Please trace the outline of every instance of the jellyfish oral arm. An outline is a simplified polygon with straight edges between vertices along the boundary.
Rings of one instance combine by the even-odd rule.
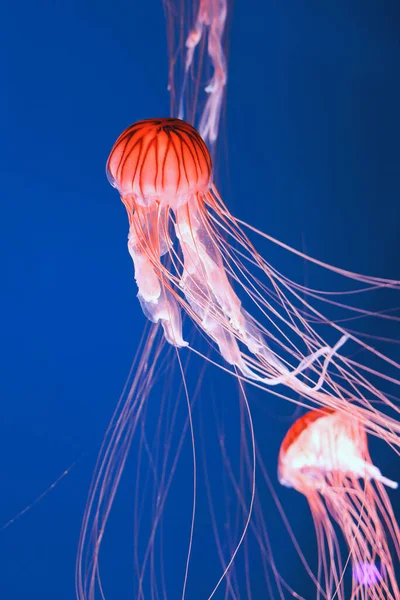
[[[160,283],[150,259],[145,251],[141,249],[137,236],[134,225],[131,225],[128,238],[128,250],[134,264],[135,279],[138,287],[140,296],[144,303],[147,303],[156,305],[160,297],[161,291]]]
[[[141,248],[134,222],[132,222],[129,233],[128,240],[128,249],[134,264],[135,278],[138,288],[138,298],[145,316],[151,321],[155,323],[161,322],[165,336],[168,342],[178,347],[183,347],[187,345],[182,336],[182,326],[180,310],[178,304],[173,296],[165,287],[160,285],[160,281],[148,253]],[[131,219],[134,221],[135,217]]]
[[[208,34],[208,43],[207,47],[210,63],[213,69],[213,76],[205,88],[208,97],[201,116],[198,129],[201,136],[205,141],[215,142],[217,138],[222,105],[227,78],[227,67],[222,42],[227,14],[227,0],[201,0],[195,23],[186,40],[186,50],[185,71],[181,94],[179,113],[179,118],[184,118],[184,94],[193,63],[195,51],[203,37]]]
[[[392,480],[382,475],[379,469],[373,465],[366,463],[366,473],[368,473],[370,479],[375,479],[375,480],[392,489],[398,489],[398,482]]]
[[[221,354],[229,364],[234,364],[244,367],[239,348],[235,337],[228,329],[225,322],[227,318],[235,331],[244,332],[244,321],[241,310],[241,304],[228,281],[218,248],[214,247],[212,240],[200,225],[201,220],[192,198],[190,214],[188,204],[178,209],[176,215],[176,234],[182,250],[184,263],[180,286],[187,301],[201,321],[201,326],[219,346]]]
[[[281,474],[279,478],[279,482],[286,487],[297,487],[297,482],[307,480],[308,484],[316,489],[322,490],[325,486],[324,473],[330,474],[336,470],[341,472],[346,476],[367,480],[375,480],[392,489],[398,489],[398,483],[382,475],[378,468],[355,456],[351,457],[347,456],[347,470],[342,470],[337,460],[330,464],[322,464],[324,461],[317,461],[305,453],[292,460],[290,456],[287,456],[287,460],[281,466]]]

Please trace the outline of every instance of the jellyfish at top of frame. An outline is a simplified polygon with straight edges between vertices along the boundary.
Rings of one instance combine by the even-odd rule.
[[[367,436],[363,427],[354,419],[340,413],[324,409],[309,412],[297,420],[289,430],[281,445],[278,463],[278,477],[281,484],[295,489],[306,496],[310,507],[317,535],[318,557],[317,598],[392,600],[399,598],[400,590],[398,586],[394,557],[398,562],[400,555],[400,531],[384,485],[395,490],[398,484],[382,475],[379,469],[372,463],[368,450]],[[346,595],[343,574],[349,561],[352,568],[352,596]],[[345,539],[348,551],[343,559],[334,523],[338,525]]]
[[[300,288],[283,276],[258,253],[235,217],[227,210],[213,182],[212,161],[207,147],[197,130],[180,119],[164,118],[139,121],[126,129],[115,142],[107,162],[107,175],[110,182],[119,192],[128,214],[129,224],[128,248],[134,264],[139,300],[146,316],[152,321],[161,323],[167,340],[178,348],[187,345],[182,332],[181,307],[204,333],[215,342],[223,359],[245,379],[269,390],[281,384],[316,403],[353,414],[378,435],[397,446],[400,440],[400,425],[397,418],[388,417],[372,402],[386,403],[399,412],[379,389],[358,373],[358,363],[337,353],[348,338],[347,331],[334,323],[336,343],[332,348],[312,326],[322,315],[307,302],[301,299]],[[245,311],[234,285],[242,288],[261,317],[257,318]],[[361,276],[357,279],[370,287],[398,287],[397,283]],[[335,380],[331,373],[330,364],[335,364],[339,377]],[[352,335],[352,340],[365,348],[372,349]],[[255,270],[267,280],[263,280],[254,274]]]

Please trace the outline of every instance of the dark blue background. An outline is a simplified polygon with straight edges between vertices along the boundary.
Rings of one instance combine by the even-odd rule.
[[[73,570],[80,523],[97,449],[130,365],[145,320],[137,303],[130,258],[126,250],[127,225],[123,207],[104,176],[105,161],[116,136],[135,119],[168,115],[167,62],[164,18],[161,1],[119,2],[10,2],[0,10],[2,92],[0,96],[2,201],[0,242],[3,261],[1,280],[1,378],[0,445],[1,467],[0,521],[7,521],[51,484],[76,457],[80,458],[73,470],[44,500],[0,535],[1,599],[71,600],[74,596]],[[231,211],[282,240],[321,259],[360,272],[398,278],[400,163],[399,7],[397,2],[337,2],[329,8],[314,0],[305,9],[302,2],[234,2],[230,34],[228,99],[223,131],[228,150],[228,164],[221,164],[220,183]],[[265,417],[264,437],[274,439],[274,449],[265,459],[274,478],[277,447],[289,423]],[[295,492],[290,517],[302,544],[312,544],[297,509]],[[397,474],[390,457],[382,452],[382,467],[389,477]],[[292,259],[279,254],[277,268],[290,273]],[[113,598],[127,598],[116,577]],[[279,523],[270,521],[272,536],[279,537]],[[287,550],[279,546],[282,561]],[[397,494],[391,495],[399,509]]]

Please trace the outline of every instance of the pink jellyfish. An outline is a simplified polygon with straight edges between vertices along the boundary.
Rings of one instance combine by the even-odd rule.
[[[278,476],[281,484],[295,489],[305,495],[310,507],[317,535],[318,553],[318,586],[317,597],[347,599],[396,600],[400,593],[397,580],[393,552],[398,561],[400,554],[400,533],[385,486],[393,489],[397,489],[397,483],[382,475],[379,469],[372,463],[368,450],[367,435],[362,425],[354,419],[338,412],[325,409],[308,412],[295,422],[288,432],[281,445],[278,466]],[[348,563],[352,568],[352,595],[346,594],[343,575]],[[334,523],[339,526],[347,546],[346,556],[342,554]]]

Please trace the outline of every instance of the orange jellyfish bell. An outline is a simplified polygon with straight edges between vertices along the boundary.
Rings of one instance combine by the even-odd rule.
[[[135,203],[147,207],[156,202],[176,208],[179,203],[186,202],[192,196],[205,191],[210,187],[212,168],[211,158],[207,147],[194,127],[179,119],[170,118],[150,119],[137,122],[125,130],[117,140],[112,150],[107,163],[107,173],[110,183],[117,188],[127,208],[134,208]]]
[[[305,495],[310,505],[317,535],[319,566],[319,584],[318,598],[324,586],[326,597],[336,597],[340,600],[351,598],[397,600],[400,596],[391,548],[395,551],[398,561],[400,554],[400,532],[384,485],[394,489],[398,487],[397,483],[383,476],[379,469],[372,463],[368,450],[367,436],[364,428],[357,420],[345,414],[328,409],[310,411],[295,422],[282,442],[278,462],[278,477],[281,484],[294,488]],[[339,525],[348,547],[345,557],[350,556],[353,571],[351,596],[346,594],[342,574],[346,561],[342,560],[340,549],[333,522]],[[380,575],[375,577],[360,577],[368,568]]]

